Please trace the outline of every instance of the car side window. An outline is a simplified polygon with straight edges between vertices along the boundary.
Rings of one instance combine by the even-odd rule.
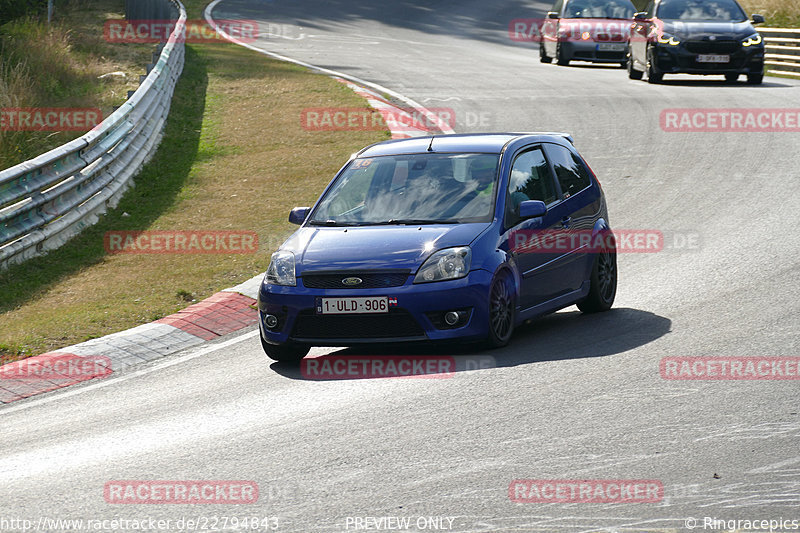
[[[591,178],[588,171],[579,156],[567,148],[563,146],[555,144],[547,144],[547,154],[553,165],[554,170],[565,199],[583,190],[591,185]]]
[[[530,200],[540,200],[547,204],[555,202],[558,198],[553,179],[547,161],[541,148],[537,147],[522,153],[516,157],[511,170],[507,192],[506,211],[506,221],[513,225],[517,220],[519,204],[523,201]]]

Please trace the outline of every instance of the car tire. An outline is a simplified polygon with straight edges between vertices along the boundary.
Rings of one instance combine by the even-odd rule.
[[[617,273],[616,248],[609,250],[605,249],[596,254],[593,264],[590,280],[590,287],[588,295],[582,300],[577,303],[577,307],[584,313],[592,313],[606,311],[612,307],[615,297],[617,285]]]
[[[726,82],[731,83],[733,83],[737,81],[739,77],[739,73],[727,73],[729,74],[725,74],[725,78]]]
[[[629,79],[636,80],[641,80],[643,76],[644,72],[634,69],[634,62],[631,56],[629,55],[627,63],[627,67],[628,75]]]
[[[556,52],[557,64],[560,66],[568,66],[570,62],[570,58],[566,56],[560,42],[557,46]]]
[[[663,80],[663,73],[657,70],[654,64],[652,47],[648,47],[647,52],[647,67],[648,83],[655,84],[661,83]]]
[[[293,364],[298,364],[308,353],[311,347],[295,344],[290,344],[276,345],[268,343],[261,337],[262,347],[267,356],[272,359],[279,362]]]
[[[546,64],[552,63],[553,59],[546,55],[546,52],[544,46],[544,42],[540,42],[539,52],[540,58],[540,62],[543,63],[548,63]]]
[[[763,73],[759,73],[757,74],[748,74],[747,77],[747,83],[753,85],[757,85],[762,84],[763,80]]]
[[[516,315],[516,300],[513,280],[509,274],[502,271],[495,276],[490,287],[488,298],[488,312],[489,316],[488,325],[489,332],[486,343],[489,348],[499,348],[508,344],[512,336],[514,328]]]

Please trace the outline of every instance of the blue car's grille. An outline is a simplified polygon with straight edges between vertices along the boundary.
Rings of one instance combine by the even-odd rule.
[[[318,339],[376,339],[399,338],[424,338],[425,334],[422,328],[408,312],[402,309],[391,309],[389,313],[383,314],[349,315],[318,315],[312,310],[301,311],[297,316],[291,337],[297,339],[309,340]]]
[[[331,289],[383,288],[400,286],[404,284],[410,274],[410,270],[395,270],[391,271],[345,271],[306,273],[302,275],[303,285],[308,288]],[[351,280],[349,284],[342,281]],[[357,279],[360,283],[352,282]]]

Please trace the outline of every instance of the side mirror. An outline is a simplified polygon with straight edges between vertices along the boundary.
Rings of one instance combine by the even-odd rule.
[[[540,217],[546,214],[547,208],[544,202],[539,200],[527,200],[519,203],[519,217],[522,219],[526,219]]]
[[[289,218],[290,223],[298,225],[302,225],[309,213],[311,207],[295,207],[290,211]]]
[[[546,16],[549,19],[559,19],[559,14],[558,12],[554,12],[550,11],[552,12],[548,12]]]
[[[641,22],[648,21],[649,19],[647,12],[638,12],[633,14],[633,19],[636,21]]]
[[[762,15],[758,14],[752,14],[751,19],[752,23],[755,24],[761,24],[765,22],[765,18]]]

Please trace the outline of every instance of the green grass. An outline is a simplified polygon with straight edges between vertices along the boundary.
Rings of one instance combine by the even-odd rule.
[[[0,357],[18,358],[41,353],[155,320],[264,271],[271,253],[294,228],[287,221],[288,210],[295,205],[310,205],[349,155],[363,146],[390,137],[386,131],[342,132],[314,132],[302,130],[299,117],[305,107],[364,107],[364,101],[341,83],[231,44],[192,44],[186,46],[186,64],[176,89],[162,142],[153,159],[135,179],[135,187],[126,194],[119,206],[62,248],[0,273]],[[254,230],[259,236],[258,252],[248,255],[108,255],[103,248],[103,234],[113,230],[193,230]],[[204,2],[189,2],[190,18],[197,18]]]
[[[199,147],[207,83],[206,61],[191,48],[186,47],[186,65],[175,91],[170,115],[158,153],[142,170],[135,180],[136,186],[125,195],[117,208],[104,215],[98,224],[88,228],[66,245],[42,257],[38,257],[0,272],[0,291],[4,296],[0,304],[0,315],[18,310],[38,295],[46,294],[49,289],[62,283],[68,283],[71,276],[80,271],[102,263],[106,254],[103,244],[104,233],[122,227],[132,230],[143,230],[148,228],[158,216],[173,205],[190,173]],[[36,349],[28,345],[32,337],[23,337],[9,343],[0,342],[0,352],[31,355]],[[161,318],[152,314],[140,316],[143,319]]]
[[[102,29],[105,19],[122,17],[122,0],[97,0],[90,2],[73,2],[67,7],[60,8],[51,26],[37,18],[25,17],[8,22],[0,27],[0,108],[16,107],[99,108],[106,116],[126,99],[128,90],[135,89],[153,50],[153,45],[124,45],[107,43],[103,38]],[[81,135],[84,132],[48,132],[0,131],[0,169],[4,169],[41,154]],[[114,76],[98,78],[110,72],[123,72],[125,77]]]

